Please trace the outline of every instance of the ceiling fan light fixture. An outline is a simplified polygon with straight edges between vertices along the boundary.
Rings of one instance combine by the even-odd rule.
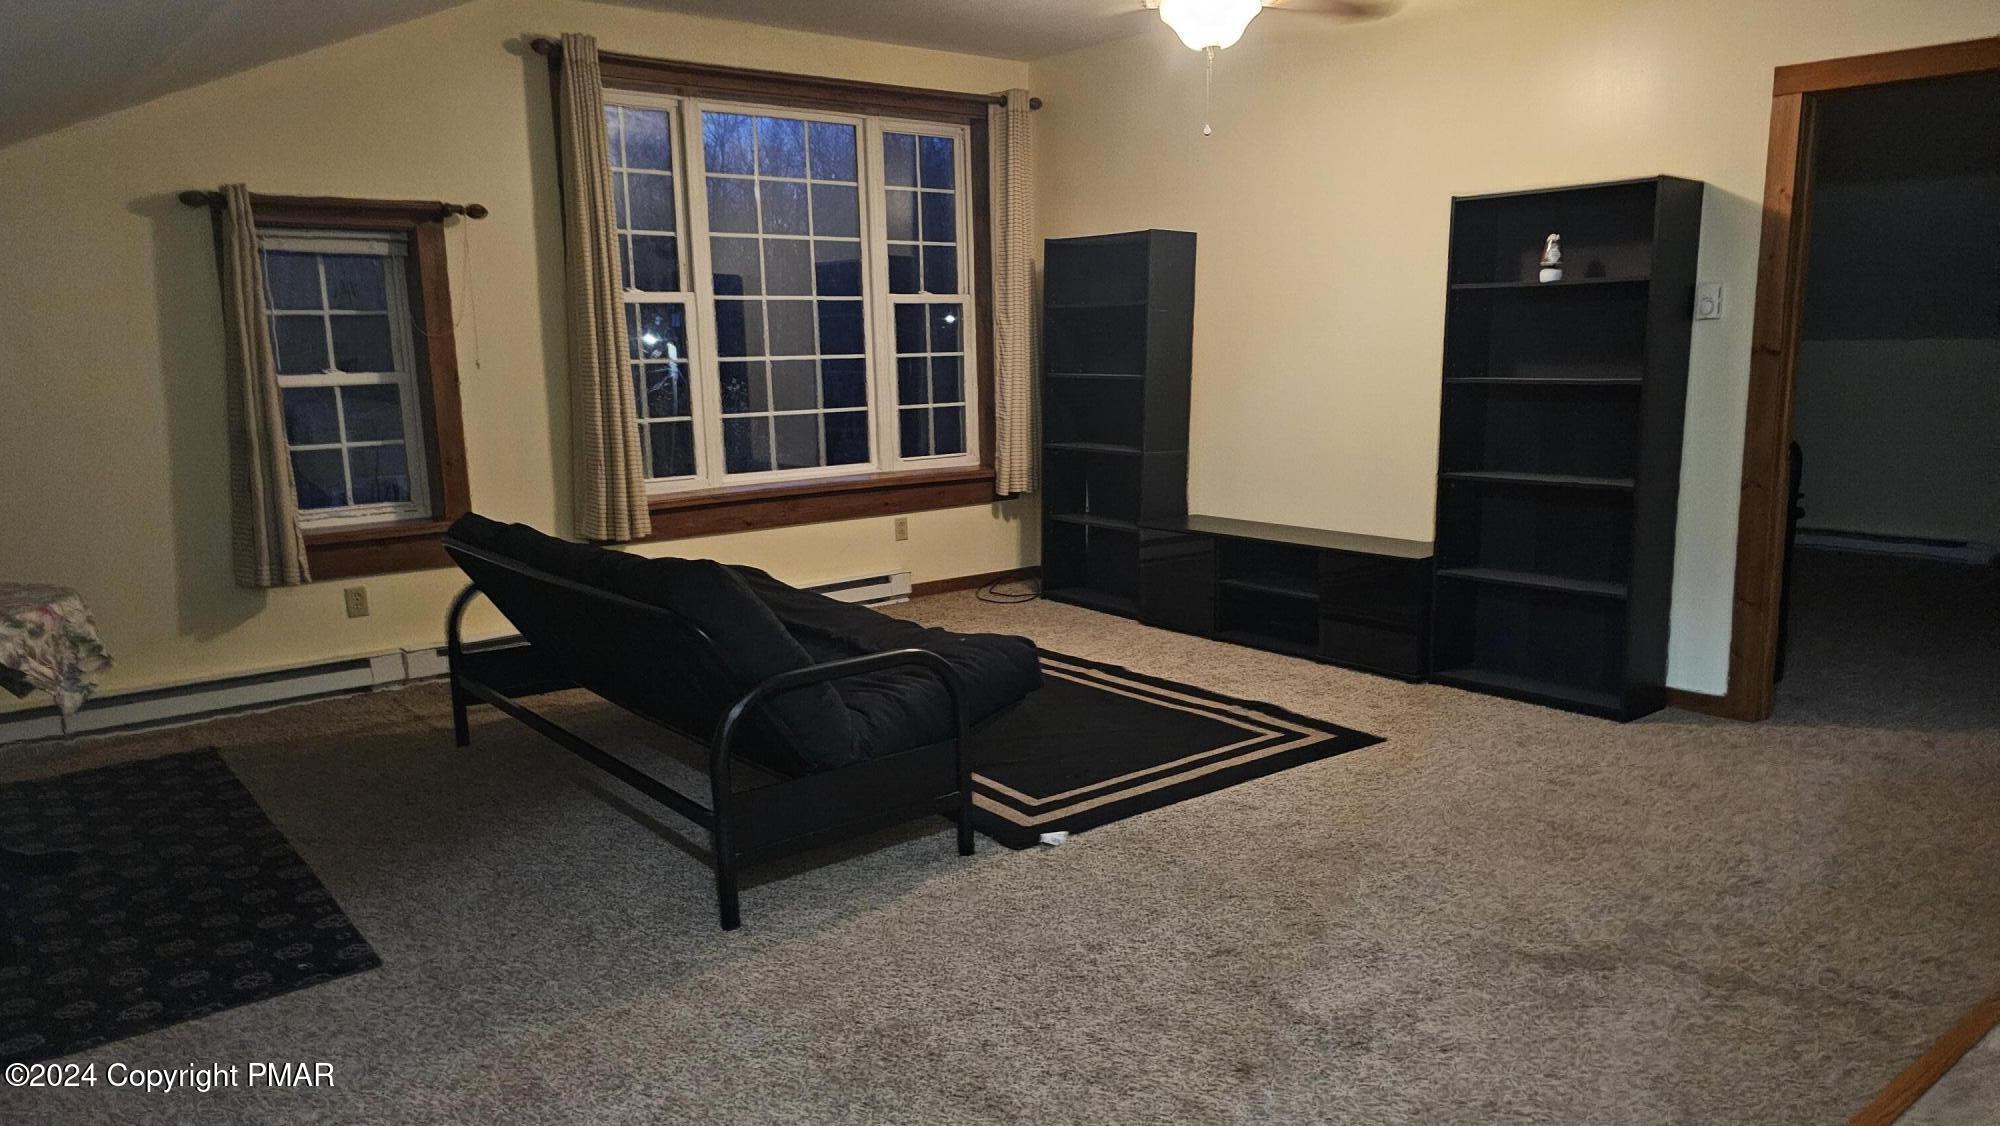
[[[1189,48],[1200,51],[1223,49],[1235,44],[1262,8],[1262,0],[1160,0],[1159,11],[1161,18]]]

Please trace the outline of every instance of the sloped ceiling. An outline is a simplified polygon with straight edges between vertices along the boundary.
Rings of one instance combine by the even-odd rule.
[[[464,0],[0,0],[6,59],[0,67],[0,146],[194,85],[468,2]],[[1138,0],[606,0],[619,6],[683,13],[1006,58],[1034,59],[1150,30],[1163,33],[1156,16],[1142,10]]]
[[[0,0],[0,28],[4,28],[5,62],[0,67],[0,146],[167,93],[448,8],[466,0]]]

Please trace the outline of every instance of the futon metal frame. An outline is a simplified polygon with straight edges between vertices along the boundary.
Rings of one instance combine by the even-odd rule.
[[[728,931],[740,927],[738,868],[920,816],[941,813],[956,819],[958,854],[973,856],[972,793],[966,753],[963,690],[957,670],[934,651],[908,648],[811,664],[766,678],[732,701],[711,732],[694,732],[611,699],[628,713],[708,750],[709,805],[702,803],[519,702],[527,697],[592,685],[566,670],[560,653],[543,652],[526,639],[468,649],[462,637],[462,615],[481,591],[476,573],[493,567],[523,592],[542,590],[606,613],[586,620],[618,623],[612,634],[649,633],[653,646],[672,646],[687,667],[719,671],[728,668],[712,638],[701,627],[672,611],[537,570],[505,556],[450,540],[445,548],[475,579],[456,596],[449,608],[446,633],[455,744],[469,747],[468,707],[480,702],[490,705],[710,832],[721,927]],[[950,740],[741,790],[734,789],[736,752],[752,714],[769,700],[786,692],[881,670],[915,666],[935,675],[946,688],[955,722]],[[660,692],[675,692],[679,686],[662,682]]]

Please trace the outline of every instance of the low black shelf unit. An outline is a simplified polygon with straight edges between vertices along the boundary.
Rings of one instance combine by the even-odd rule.
[[[1617,719],[1631,719],[1662,707],[1681,444],[1703,184],[1670,176],[1642,180],[1454,199],[1447,301],[1431,640],[1432,678],[1437,682]],[[1537,279],[1545,239],[1560,233],[1565,278],[1545,284]]]
[[[1148,624],[1413,681],[1425,678],[1431,545],[1427,543],[1208,516],[1194,515],[1149,529],[1166,538],[1146,557],[1138,617]]]

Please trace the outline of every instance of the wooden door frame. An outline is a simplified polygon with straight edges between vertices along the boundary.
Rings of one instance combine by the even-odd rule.
[[[1746,418],[1727,694],[1706,710],[1747,721],[1767,719],[1772,712],[1789,496],[1788,450],[1792,435],[1797,353],[1810,222],[1810,178],[1819,101],[1823,95],[1838,91],[2000,69],[2000,36],[1983,39],[1779,67],[1775,71]]]

